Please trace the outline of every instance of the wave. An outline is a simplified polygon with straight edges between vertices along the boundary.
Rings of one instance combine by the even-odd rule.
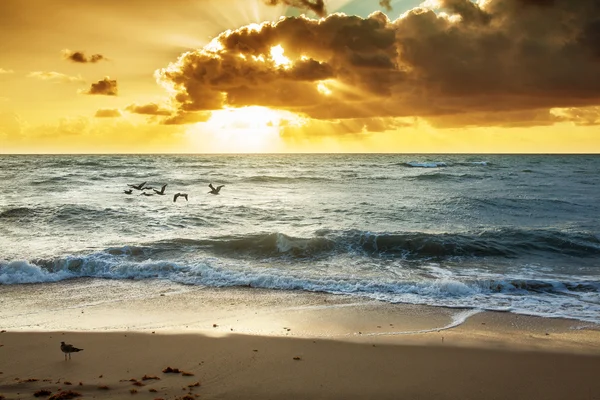
[[[322,182],[331,181],[331,178],[315,176],[288,177],[284,176],[258,175],[254,176],[246,177],[241,179],[242,182],[259,183],[284,183],[307,182]]]
[[[177,262],[166,260],[134,261],[113,250],[113,254],[102,252],[80,257],[72,256],[49,260],[24,260],[0,261],[0,284],[19,284],[53,282],[84,277],[111,279],[165,279],[182,284],[218,287],[240,287],[305,291],[360,296],[395,303],[425,304],[439,306],[497,310],[550,317],[567,317],[600,323],[600,282],[584,277],[561,280],[557,278],[531,279],[500,277],[489,279],[455,275],[450,270],[448,276],[413,279],[390,279],[383,277],[357,277],[353,274],[328,276],[302,273],[281,268],[239,267],[228,265],[215,258],[205,258],[189,262]],[[123,247],[123,252],[135,255],[144,253],[148,249],[136,248],[127,250]]]
[[[80,175],[76,174],[66,174],[68,175],[50,177],[45,179],[37,180],[31,182],[31,185],[38,186],[51,185],[55,185],[60,183],[72,181],[74,177],[80,177]]]
[[[152,258],[167,251],[181,254],[193,252],[233,259],[257,260],[279,258],[301,260],[314,260],[343,255],[383,258],[398,258],[408,260],[440,260],[461,257],[479,258],[484,257],[516,258],[523,255],[544,253],[550,256],[563,255],[573,257],[597,257],[600,253],[600,240],[595,235],[584,233],[567,233],[558,231],[503,229],[498,230],[459,234],[444,233],[440,234],[414,232],[404,233],[376,233],[361,231],[346,231],[338,232],[323,230],[308,238],[295,237],[279,233],[263,233],[234,236],[230,235],[203,239],[191,239],[181,238],[153,242],[141,247],[124,246],[122,252],[118,246],[107,251],[111,254],[130,255],[135,250],[136,254]]]
[[[489,258],[512,259],[534,254],[549,257],[563,256],[584,258],[597,257],[600,253],[600,239],[594,234],[545,230],[503,229],[459,234],[453,233],[427,233],[415,232],[393,233],[375,233],[363,231],[333,231],[323,230],[308,238],[296,237],[280,233],[264,233],[220,236],[201,239],[179,238],[157,241],[137,246],[112,247],[104,251],[109,255],[130,256],[145,259],[158,259],[168,253],[175,257],[189,254],[215,256],[225,259],[233,259],[253,261],[271,259],[303,261],[314,261],[347,255],[378,259],[401,259],[411,261],[437,261],[460,258]]]
[[[13,208],[9,208],[0,212],[0,219],[18,219],[34,217],[40,213],[41,211],[33,208],[25,207],[17,207]]]
[[[401,164],[408,167],[417,168],[435,168],[446,167],[449,165],[445,162],[407,162],[403,164]]]
[[[453,163],[453,165],[470,166],[487,166],[491,165],[491,163],[487,161],[472,161],[470,162],[459,162]]]
[[[56,207],[41,207],[37,208],[29,207],[18,207],[10,208],[0,211],[0,220],[4,220],[8,222],[15,223],[26,221],[30,222],[47,223],[70,224],[72,225],[81,222],[103,222],[110,219],[121,218],[127,218],[131,216],[125,211],[115,208],[100,208],[83,205],[71,204],[66,204]]]
[[[487,161],[458,162],[433,161],[427,162],[421,162],[411,161],[409,162],[401,163],[396,165],[408,167],[413,168],[441,168],[457,166],[477,167],[480,166],[488,166],[492,164]]]
[[[445,181],[449,180],[456,181],[462,181],[466,180],[475,179],[479,180],[485,178],[482,176],[471,174],[452,174],[437,172],[434,173],[426,173],[419,175],[404,178],[405,180],[424,181]]]

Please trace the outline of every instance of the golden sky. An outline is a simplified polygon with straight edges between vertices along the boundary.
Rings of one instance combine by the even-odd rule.
[[[0,130],[0,153],[197,153],[258,152],[539,153],[600,153],[600,2],[590,0],[381,0],[0,0]]]

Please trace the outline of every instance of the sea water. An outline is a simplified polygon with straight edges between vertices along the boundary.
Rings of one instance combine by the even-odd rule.
[[[162,280],[201,287],[244,287],[341,294],[389,302],[504,311],[548,317],[564,317],[600,323],[600,155],[387,155],[348,154],[338,155],[270,155],[0,155],[0,296],[4,285],[43,284],[82,277],[98,278],[98,283],[129,279],[151,281]],[[125,195],[124,189],[142,183],[157,189],[167,183],[164,195],[143,196],[139,189]],[[208,184],[225,185],[218,195],[209,194]],[[175,193],[188,193],[188,201],[181,197],[174,202]]]

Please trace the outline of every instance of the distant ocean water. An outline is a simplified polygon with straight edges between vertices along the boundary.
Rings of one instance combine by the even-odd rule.
[[[383,301],[496,310],[548,317],[567,317],[600,324],[600,155],[352,155],[156,155],[0,156],[0,178],[4,185],[0,199],[0,295],[3,285],[52,282],[80,277],[115,279],[163,279],[190,285],[225,287],[232,286],[335,293],[362,296]],[[145,182],[156,188],[168,183],[165,196],[125,195],[127,185]],[[218,196],[208,194],[208,182],[225,186]],[[189,201],[172,199],[176,192],[189,193]]]

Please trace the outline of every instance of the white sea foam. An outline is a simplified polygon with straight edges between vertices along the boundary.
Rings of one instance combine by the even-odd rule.
[[[457,313],[452,316],[452,321],[448,324],[441,327],[436,327],[427,329],[411,331],[406,331],[378,332],[360,334],[363,336],[387,336],[419,334],[425,333],[438,332],[446,330],[452,329],[463,324],[466,320],[472,316],[478,314],[484,310],[473,308],[475,309],[470,309],[461,311]]]
[[[515,279],[497,276],[495,280],[490,276],[475,280],[473,276],[450,275],[446,272],[435,274],[440,268],[432,265],[424,276],[411,274],[393,279],[380,277],[364,278],[345,275],[316,275],[307,271],[246,265],[243,261],[237,264],[210,257],[190,264],[148,259],[139,263],[116,256],[101,253],[83,257],[55,261],[50,267],[42,267],[27,261],[0,262],[0,284],[12,284],[52,282],[80,277],[89,277],[115,279],[164,279],[183,284],[218,287],[239,286],[285,290],[297,290],[359,296],[394,303],[408,303],[460,308],[472,308],[505,311],[549,317],[568,317],[596,323],[600,323],[600,283],[592,281],[568,282],[549,280],[539,280]]]
[[[16,284],[31,283],[54,282],[76,277],[70,271],[62,270],[57,273],[46,270],[36,265],[33,265],[24,260],[14,260],[16,261],[5,262],[0,262],[0,284]]]

